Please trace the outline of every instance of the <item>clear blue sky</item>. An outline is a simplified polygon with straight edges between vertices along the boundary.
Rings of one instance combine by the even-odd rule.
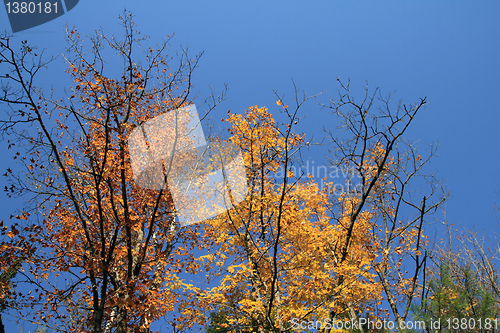
[[[327,90],[317,102],[327,102],[329,95],[335,96],[337,87],[336,78],[351,79],[352,86],[359,92],[367,80],[372,87],[380,87],[383,92],[395,91],[395,96],[410,104],[427,95],[430,105],[420,113],[409,133],[410,139],[425,143],[440,142],[440,150],[431,167],[452,195],[446,204],[447,219],[454,224],[460,222],[481,232],[496,233],[500,229],[492,206],[500,201],[496,193],[500,191],[500,130],[500,1],[152,1],[111,1],[80,0],[79,4],[67,14],[44,25],[16,34],[46,50],[47,54],[61,54],[65,50],[63,23],[76,26],[85,36],[101,25],[107,34],[121,34],[117,16],[125,8],[133,12],[139,30],[158,42],[163,36],[176,32],[171,44],[171,51],[179,50],[179,46],[188,44],[192,55],[205,51],[194,77],[194,85],[200,92],[199,105],[207,93],[210,84],[217,92],[225,82],[229,84],[228,98],[211,117],[215,120],[225,117],[227,110],[241,112],[250,105],[274,107],[275,97],[270,87],[291,98],[293,94],[292,78],[299,88],[311,94]],[[336,124],[313,102],[304,109],[305,120],[299,129],[318,138],[323,125],[334,128]],[[5,10],[0,7],[0,30],[11,31]],[[11,202],[4,196],[1,201],[3,220],[10,215]],[[58,78],[65,79],[61,70],[54,70],[49,82],[59,89]],[[4,158],[0,165],[4,170],[7,164]],[[54,69],[64,67],[61,61]],[[318,162],[322,159],[319,155],[313,157]]]

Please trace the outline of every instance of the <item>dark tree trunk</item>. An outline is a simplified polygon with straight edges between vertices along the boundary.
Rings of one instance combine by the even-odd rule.
[[[4,327],[1,315],[0,313],[0,333],[5,333],[5,327]]]

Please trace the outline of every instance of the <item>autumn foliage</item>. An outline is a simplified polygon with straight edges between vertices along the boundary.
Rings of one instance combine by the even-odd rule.
[[[21,103],[27,106],[29,118],[40,128],[38,136],[23,138],[33,147],[25,156],[18,153],[26,169],[28,181],[16,185],[16,175],[8,173],[12,185],[8,190],[12,195],[28,192],[32,194],[33,205],[18,214],[17,219],[26,220],[23,237],[29,237],[30,247],[18,250],[25,259],[22,270],[26,281],[36,287],[36,297],[20,295],[16,303],[30,307],[40,302],[31,315],[34,321],[55,329],[78,332],[110,332],[149,331],[150,324],[180,306],[193,305],[190,296],[195,289],[178,278],[182,272],[197,270],[190,251],[195,244],[190,230],[178,231],[171,198],[167,190],[148,190],[135,186],[127,146],[127,138],[131,131],[143,122],[171,109],[185,105],[190,86],[188,82],[195,63],[182,57],[177,72],[166,72],[168,59],[164,53],[166,44],[157,49],[147,48],[144,61],[138,65],[131,57],[133,48],[144,39],[136,35],[130,15],[122,18],[126,32],[125,41],[110,40],[99,33],[92,39],[93,52],[89,58],[82,51],[81,38],[75,30],[68,30],[68,72],[75,83],[68,101],[45,98],[39,91],[29,91]],[[119,57],[127,61],[121,77],[112,78],[105,75],[99,52],[104,52],[104,45],[118,53]],[[186,320],[180,311],[173,320],[181,328]],[[8,60],[15,71],[20,65],[15,57]],[[35,51],[24,48],[25,57]],[[20,72],[31,80],[32,72]]]
[[[267,330],[286,330],[291,318],[326,318],[331,310],[341,314],[346,303],[367,304],[380,297],[380,290],[368,268],[373,257],[366,250],[373,245],[368,233],[371,216],[369,212],[362,214],[353,239],[349,259],[340,264],[334,248],[345,241],[345,231],[340,224],[332,223],[328,210],[330,197],[327,188],[321,190],[313,179],[286,170],[282,178],[276,176],[280,170],[290,169],[292,155],[304,142],[304,136],[291,133],[290,127],[285,126],[285,132],[281,132],[275,121],[265,108],[254,107],[248,109],[244,115],[230,114],[227,120],[231,126],[231,141],[236,142],[244,152],[245,163],[248,167],[249,195],[247,201],[227,213],[207,223],[207,233],[214,238],[216,251],[202,259],[222,268],[215,273],[223,275],[218,285],[206,294],[212,303],[219,304],[235,323],[256,332],[260,327]],[[354,198],[344,195],[338,199],[348,213],[352,207]],[[346,277],[340,286],[337,281],[339,274]]]
[[[280,96],[272,113],[265,107],[251,106],[242,114],[229,112],[224,123],[229,131],[228,138],[212,138],[211,144],[228,144],[242,151],[248,190],[245,200],[225,212],[198,225],[181,228],[169,188],[144,189],[135,182],[128,145],[129,134],[150,119],[190,104],[191,74],[198,63],[183,52],[175,69],[166,53],[166,42],[155,49],[146,47],[140,62],[133,57],[136,48],[147,40],[135,32],[130,14],[121,17],[126,32],[123,41],[107,37],[100,31],[90,38],[90,53],[84,53],[83,40],[75,29],[68,29],[67,71],[74,84],[67,99],[55,99],[33,85],[37,69],[23,66],[36,52],[23,42],[20,55],[13,53],[8,36],[2,39],[2,60],[12,72],[1,78],[12,85],[0,100],[9,105],[19,105],[25,110],[12,109],[8,119],[2,122],[3,131],[17,140],[10,145],[23,169],[19,172],[8,169],[6,191],[11,195],[30,194],[30,204],[16,215],[18,225],[2,226],[1,256],[2,266],[20,268],[15,284],[29,286],[30,293],[15,292],[13,286],[0,278],[1,306],[15,307],[32,321],[63,332],[149,332],[154,321],[165,320],[174,332],[199,331],[212,313],[223,313],[225,329],[244,332],[289,332],[297,320],[356,320],[361,317],[407,319],[410,304],[420,292],[427,254],[425,250],[424,219],[443,202],[438,187],[432,186],[420,197],[408,197],[408,190],[426,162],[402,136],[418,111],[426,105],[425,99],[414,105],[396,104],[396,112],[390,109],[390,98],[380,100],[386,107],[381,113],[370,109],[376,94],[367,93],[361,105],[351,98],[348,87],[341,84],[339,100],[328,105],[344,124],[348,139],[330,138],[335,150],[329,153],[331,167],[347,172],[344,180],[357,189],[338,193],[334,181],[314,177],[301,169],[301,155],[310,144],[306,135],[295,130],[306,99],[295,98],[295,107],[288,107]],[[109,75],[103,55],[111,49],[124,66],[119,75]],[[204,284],[190,281],[203,272],[209,280]],[[324,332],[335,331],[322,326]]]
[[[294,157],[306,143],[306,136],[293,132],[299,106],[293,113],[279,100],[277,104],[283,107],[289,123],[278,124],[266,108],[249,107],[244,115],[229,114],[227,121],[230,125],[231,141],[237,143],[244,153],[244,159],[248,169],[249,197],[244,203],[206,224],[207,235],[215,241],[215,252],[200,258],[213,266],[211,278],[218,281],[217,286],[204,294],[228,320],[233,326],[249,332],[286,331],[297,321],[321,321],[327,318],[338,320],[356,320],[361,317],[389,318],[390,310],[384,309],[383,302],[388,300],[395,306],[393,315],[400,315],[397,311],[408,303],[408,297],[419,292],[417,279],[422,270],[420,247],[426,242],[418,219],[425,208],[417,208],[416,219],[408,221],[397,220],[403,198],[398,186],[404,181],[401,166],[410,159],[406,156],[397,161],[389,150],[379,140],[364,151],[360,159],[345,159],[340,167],[348,168],[357,162],[356,169],[361,170],[361,191],[336,193],[334,182],[322,182],[322,189],[311,175],[297,172],[296,164],[301,162]],[[409,257],[417,258],[417,276],[403,272],[400,266]],[[421,165],[421,156],[414,156],[413,166]]]

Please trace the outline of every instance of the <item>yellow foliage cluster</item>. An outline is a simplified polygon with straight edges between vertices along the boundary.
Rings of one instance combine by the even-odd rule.
[[[381,287],[372,268],[376,257],[376,243],[371,231],[375,212],[372,208],[364,210],[357,218],[347,257],[343,260],[341,251],[347,240],[347,231],[353,211],[361,199],[355,195],[345,194],[333,199],[327,186],[321,190],[312,178],[304,180],[291,172],[281,179],[275,176],[280,168],[291,168],[290,154],[305,140],[302,135],[285,132],[291,128],[281,129],[266,108],[252,106],[246,110],[244,115],[229,114],[227,121],[231,124],[231,141],[239,145],[244,154],[249,190],[247,200],[231,210],[205,223],[206,236],[214,240],[213,253],[203,258],[218,263],[220,269],[210,272],[210,276],[218,281],[217,285],[204,295],[208,303],[228,314],[230,319],[250,331],[260,326],[284,329],[292,318],[325,319],[333,310],[339,317],[348,316],[349,308],[374,313],[381,298]],[[339,216],[335,218],[330,212],[332,199],[341,203]],[[376,148],[373,154],[375,160],[377,154]]]

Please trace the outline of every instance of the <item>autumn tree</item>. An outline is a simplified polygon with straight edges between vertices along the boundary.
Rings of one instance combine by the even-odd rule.
[[[303,135],[294,133],[294,126],[298,119],[298,112],[307,98],[305,98],[292,109],[277,100],[287,122],[280,125],[265,108],[254,106],[247,109],[244,115],[229,113],[227,121],[230,125],[230,137],[228,141],[238,144],[243,153],[244,161],[247,168],[248,193],[247,200],[225,214],[221,215],[205,224],[206,236],[213,240],[215,251],[199,259],[211,263],[212,278],[216,279],[218,285],[202,295],[211,304],[215,304],[224,312],[228,327],[238,326],[243,332],[280,332],[295,329],[291,320],[295,318],[319,318],[327,314],[332,302],[326,297],[340,290],[333,290],[325,270],[326,237],[338,237],[338,228],[330,225],[327,213],[327,193],[319,188],[315,181],[293,171],[293,160],[301,148],[307,144]],[[368,281],[361,278],[349,287],[356,288],[363,284],[369,293]],[[358,276],[364,274],[362,269]]]
[[[15,216],[21,225],[13,241],[28,240],[29,246],[16,246],[16,252],[25,259],[16,283],[28,282],[33,293],[17,296],[18,305],[33,308],[32,321],[42,323],[57,331],[71,332],[149,332],[150,324],[172,312],[169,320],[175,331],[179,332],[195,324],[201,317],[193,304],[197,289],[184,282],[180,275],[185,272],[194,272],[199,268],[190,251],[201,243],[195,243],[196,227],[179,230],[175,210],[170,193],[166,188],[150,189],[139,186],[134,180],[128,144],[129,134],[148,120],[190,103],[191,78],[199,58],[191,59],[183,49],[177,63],[166,53],[170,36],[155,48],[146,46],[148,39],[135,30],[131,13],[125,12],[120,18],[124,31],[123,38],[106,36],[101,30],[83,39],[76,29],[66,28],[68,47],[64,59],[74,84],[65,98],[56,98],[58,92],[45,93],[37,84],[38,75],[51,61],[43,61],[42,54],[24,40],[15,52],[15,39],[5,34],[0,37],[0,58],[2,91],[0,98],[4,111],[1,128],[19,166],[7,169],[8,184],[5,189],[10,196],[27,195],[30,203]],[[121,70],[109,68],[109,64],[121,64]],[[14,248],[13,242],[1,246]],[[214,96],[212,107],[219,102]]]
[[[306,136],[295,132],[299,112],[307,98],[296,98],[294,107],[287,106],[279,96],[277,103],[286,121],[279,124],[266,108],[249,107],[243,115],[230,113],[227,120],[231,126],[229,140],[238,144],[244,153],[250,195],[245,202],[206,224],[206,234],[212,237],[216,251],[199,259],[214,265],[213,277],[219,285],[203,295],[222,308],[230,325],[238,324],[245,332],[280,332],[317,329],[328,332],[336,331],[331,323],[335,321],[358,320],[362,317],[379,318],[393,316],[398,323],[406,319],[412,300],[419,293],[427,255],[423,249],[426,239],[423,233],[424,219],[444,201],[444,195],[431,176],[428,190],[419,198],[410,194],[422,169],[434,152],[422,159],[415,147],[403,140],[403,135],[417,114],[426,104],[425,98],[415,105],[391,104],[392,99],[368,92],[359,103],[355,102],[347,85],[341,83],[338,100],[330,104],[347,132],[345,140],[331,135],[334,148],[330,154],[333,169],[344,174],[349,190],[338,193],[335,182],[323,181],[320,188],[318,181],[301,168],[299,153],[308,143]],[[320,327],[303,327],[298,324],[304,322],[320,322]],[[413,270],[408,272],[402,268],[413,262]],[[381,109],[371,108],[376,101],[381,102]]]

